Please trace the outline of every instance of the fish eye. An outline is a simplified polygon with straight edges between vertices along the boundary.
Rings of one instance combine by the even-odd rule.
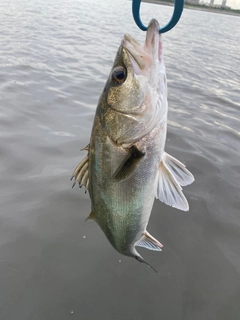
[[[127,71],[124,67],[120,66],[119,66],[115,68],[112,73],[112,80],[115,84],[119,84],[119,85],[123,83],[126,79],[127,75]]]

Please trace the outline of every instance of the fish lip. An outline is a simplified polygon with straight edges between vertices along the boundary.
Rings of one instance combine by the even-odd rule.
[[[159,33],[159,24],[156,19],[152,19],[149,24],[146,35],[144,44],[142,45],[135,40],[134,38],[127,34],[125,34],[121,44],[123,49],[128,56],[129,59],[136,74],[141,74],[149,69],[153,65],[158,61],[161,61],[162,51],[161,40],[161,36]]]
[[[136,42],[136,40],[132,38],[129,38],[129,36],[125,34],[121,44],[122,44],[123,49],[128,56],[129,59],[133,68],[136,72],[137,71],[136,69],[140,69],[139,71],[144,69],[145,65],[141,55],[145,55],[146,54],[143,50],[142,46]]]
[[[158,22],[156,19],[152,19],[149,24],[148,27],[145,41],[144,46],[144,50],[151,56],[153,61],[161,62],[162,60],[162,40],[161,35],[159,32],[160,27]]]
[[[148,46],[149,44],[153,44],[153,41],[155,37],[159,35],[159,31],[160,27],[158,21],[156,19],[152,19],[149,24],[148,27],[145,40],[145,45]]]
[[[137,64],[140,69],[142,69],[141,65],[139,64],[137,60],[134,56],[132,52],[126,47],[123,45],[123,47],[129,55],[130,60],[130,62],[132,57]]]

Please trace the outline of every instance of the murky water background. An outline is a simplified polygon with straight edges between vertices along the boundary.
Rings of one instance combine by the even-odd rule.
[[[240,120],[240,18],[236,17],[185,9],[180,23],[171,31],[164,35],[164,46],[169,88],[169,121],[167,143],[167,152],[185,163],[196,179],[196,183],[184,189],[190,205],[190,212],[186,213],[171,208],[159,202],[155,202],[148,229],[164,246],[163,252],[159,253],[139,249],[145,258],[159,270],[158,274],[134,260],[120,255],[112,248],[97,224],[84,221],[90,210],[90,198],[77,188],[71,189],[70,176],[75,166],[85,154],[79,150],[88,143],[96,104],[110,70],[116,51],[125,32],[130,33],[142,42],[146,33],[139,30],[132,20],[130,1],[105,1],[57,0],[15,1],[1,2],[0,21],[0,157],[1,186],[0,235],[0,320],[60,320],[68,318],[90,320],[154,319],[173,320],[235,320],[240,318]],[[153,16],[163,25],[169,20],[173,8],[142,3],[142,17],[146,25]]]

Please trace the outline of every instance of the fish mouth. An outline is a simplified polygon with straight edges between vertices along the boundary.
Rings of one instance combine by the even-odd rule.
[[[161,36],[159,33],[159,24],[157,20],[153,19],[149,23],[144,44],[142,45],[136,40],[131,36],[129,34],[125,34],[122,43],[123,48],[127,53],[131,62],[135,74],[143,74],[156,63],[158,63],[161,59],[162,54],[161,45]]]

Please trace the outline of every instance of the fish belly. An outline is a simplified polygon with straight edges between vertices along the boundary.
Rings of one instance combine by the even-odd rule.
[[[89,154],[89,190],[92,206],[92,211],[97,222],[115,249],[121,253],[127,254],[129,246],[131,246],[142,237],[146,229],[154,201],[156,184],[156,175],[164,149],[163,137],[165,128],[159,127],[153,129],[150,133],[135,144],[137,148],[145,153],[133,172],[125,179],[117,182],[114,178],[114,174],[119,167],[126,156],[127,151],[112,142],[101,125],[100,119],[96,116],[93,128],[90,145]]]

